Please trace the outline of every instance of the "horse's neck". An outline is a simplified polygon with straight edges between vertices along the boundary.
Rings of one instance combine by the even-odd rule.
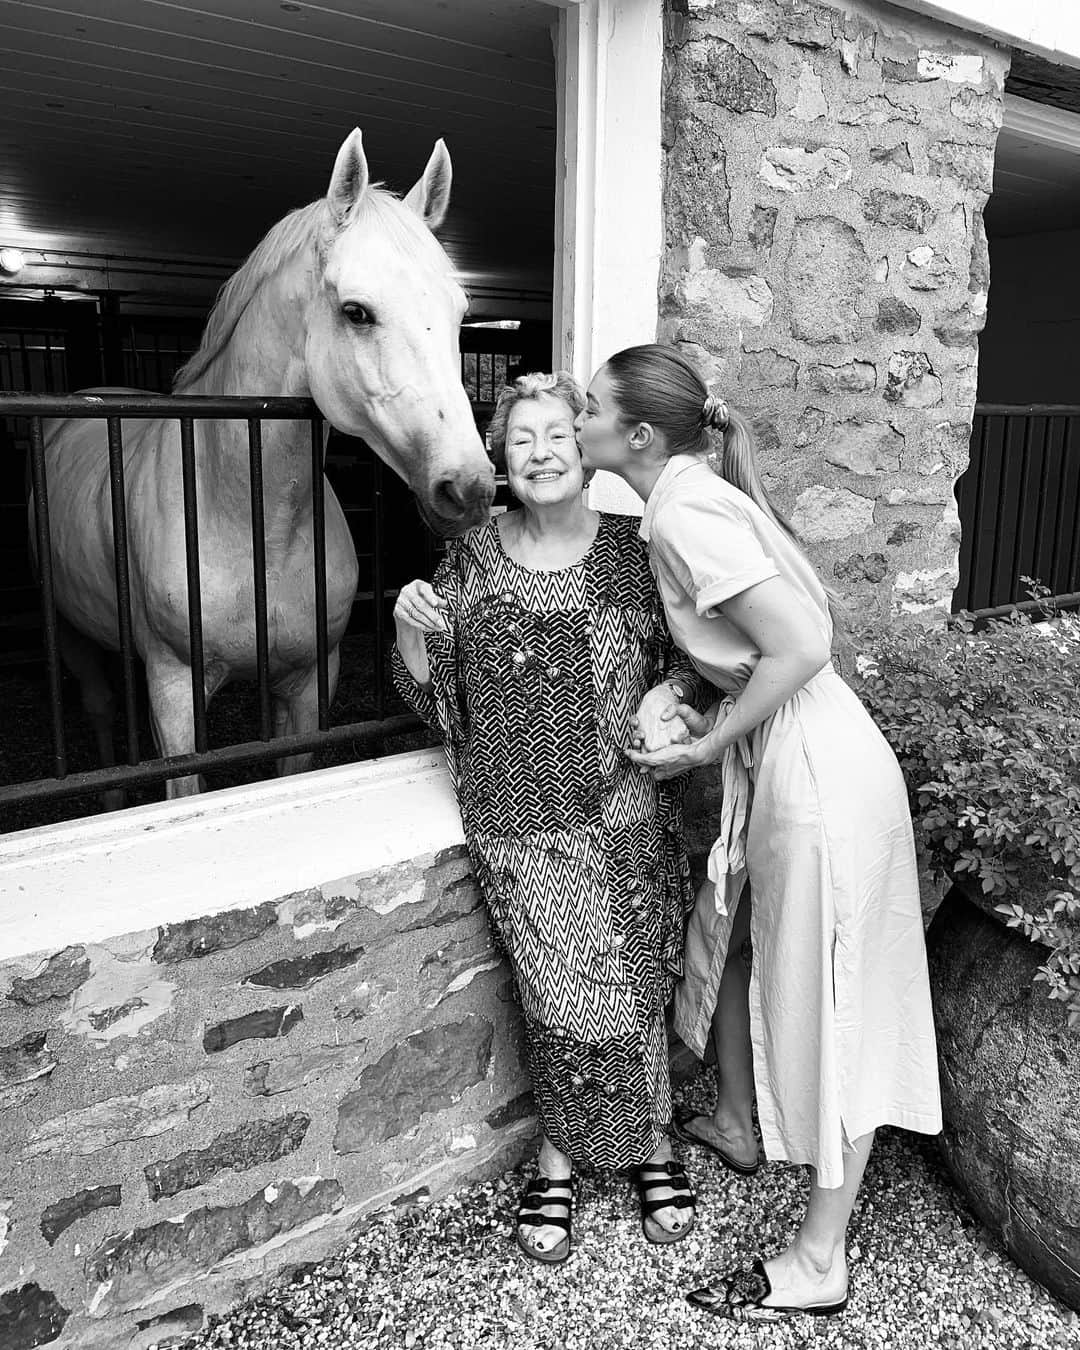
[[[306,297],[300,292],[305,283],[304,272],[284,269],[266,281],[247,307],[228,343],[203,374],[191,383],[184,393],[212,396],[266,395],[306,397],[310,395],[304,358],[304,333],[300,319],[306,310]],[[264,492],[268,528],[277,516],[289,517],[310,508],[312,475],[311,436],[309,423],[265,420],[260,423]],[[243,420],[209,422],[200,444],[199,476],[219,507],[247,517],[250,510],[248,479],[248,429]]]

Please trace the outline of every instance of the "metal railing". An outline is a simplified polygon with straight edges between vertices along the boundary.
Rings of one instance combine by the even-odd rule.
[[[1034,611],[1048,603],[1059,608],[1080,607],[1080,405],[1012,405],[981,403],[975,407],[969,468],[958,484],[957,497],[962,529],[959,582],[953,608],[970,611],[982,618],[1000,617],[1015,610]],[[1033,578],[1050,592],[1046,601],[1028,599],[1025,577]]]
[[[0,787],[0,807],[151,784],[226,766],[261,764],[346,743],[369,747],[392,735],[417,729],[421,722],[413,715],[386,717],[384,669],[386,650],[381,496],[376,490],[373,558],[375,719],[330,727],[329,652],[327,626],[326,529],[323,465],[324,443],[323,418],[312,400],[303,398],[124,395],[97,396],[0,395],[0,415],[29,418],[30,470],[35,506],[35,534],[51,730],[52,777]],[[43,418],[103,419],[107,433],[126,764],[84,772],[69,772],[63,711],[62,676],[52,558]],[[137,703],[137,673],[130,584],[122,419],[168,418],[179,422],[195,753],[146,760],[141,757]],[[236,419],[246,422],[250,489],[259,739],[210,750],[208,740],[200,569],[195,422],[210,419]],[[273,738],[269,658],[262,448],[262,423],[281,420],[304,421],[310,425],[318,731]]]

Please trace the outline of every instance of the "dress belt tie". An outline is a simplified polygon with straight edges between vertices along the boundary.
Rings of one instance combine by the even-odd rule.
[[[727,915],[727,881],[745,873],[747,832],[751,793],[750,771],[753,767],[753,756],[747,738],[742,737],[725,748],[721,760],[721,778],[722,796],[719,833],[708,856],[707,875],[712,883],[716,913]],[[721,702],[720,711],[725,716],[734,708],[735,700],[730,696]]]

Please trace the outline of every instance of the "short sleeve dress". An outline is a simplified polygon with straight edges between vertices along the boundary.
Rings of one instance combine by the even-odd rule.
[[[636,519],[604,514],[592,547],[578,564],[549,572],[522,567],[504,551],[495,520],[453,542],[432,583],[449,602],[450,633],[427,635],[431,685],[419,687],[395,651],[395,682],[407,701],[441,732],[459,803],[466,839],[497,938],[510,958],[523,1011],[533,1087],[543,1131],[575,1164],[617,1168],[635,1166],[653,1155],[670,1122],[671,1107],[664,1011],[682,967],[685,918],[694,898],[681,836],[681,781],[658,786],[625,758],[630,719],[644,693],[666,676],[679,677],[692,694],[704,685],[670,642]]]
[[[884,1123],[932,1134],[941,1130],[939,1083],[913,835],[904,781],[893,753],[856,696],[830,664],[724,757],[719,836],[709,868],[715,890],[701,893],[688,928],[685,976],[675,995],[675,1030],[699,1055],[704,1053],[735,911],[749,880],[753,961],[749,997],[756,1097],[766,1156],[813,1165],[824,1188],[843,1183],[843,1152],[851,1142]],[[707,680],[737,699],[761,655],[724,613],[724,603],[759,582],[781,576],[830,643],[832,632],[825,589],[799,547],[764,511],[695,456],[677,455],[668,462],[648,501],[641,525],[673,638]]]

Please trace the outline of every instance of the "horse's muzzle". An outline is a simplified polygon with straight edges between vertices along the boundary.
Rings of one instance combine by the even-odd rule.
[[[494,471],[489,465],[486,469],[475,473],[448,475],[438,479],[432,484],[428,493],[418,496],[421,512],[429,526],[442,537],[453,537],[486,520],[494,493]]]

